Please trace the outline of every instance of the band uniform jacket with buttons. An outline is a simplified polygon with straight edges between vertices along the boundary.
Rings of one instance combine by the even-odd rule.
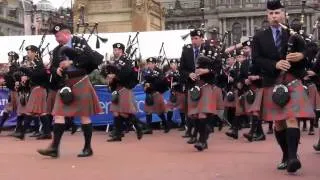
[[[285,58],[287,54],[289,33],[283,29],[281,31],[281,52],[276,48],[271,27],[268,28],[259,32],[253,37],[252,56],[255,62],[261,69],[261,74],[263,77],[263,86],[268,87],[274,85],[276,82],[276,80],[280,74],[280,70],[276,69],[276,63],[282,59],[286,59]],[[288,73],[292,74],[294,77],[299,79],[303,78],[304,72],[305,66],[304,68],[305,62],[302,60],[298,62],[290,62],[291,67],[288,71]],[[303,53],[305,49],[305,42],[300,42],[298,43],[294,43],[293,52],[299,52]]]

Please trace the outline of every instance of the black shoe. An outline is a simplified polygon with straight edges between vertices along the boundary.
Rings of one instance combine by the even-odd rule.
[[[122,141],[121,137],[119,137],[113,136],[112,138],[107,140],[107,142],[113,142]]]
[[[59,157],[59,153],[58,150],[51,147],[50,147],[46,149],[41,149],[37,150],[38,153],[44,156],[49,156],[53,158],[57,158]]]
[[[144,133],[143,133],[141,129],[137,130],[136,129],[137,138],[138,140],[142,139]]]
[[[178,131],[185,131],[186,130],[185,126],[182,126],[178,128]]]
[[[168,133],[170,130],[170,128],[164,128],[164,133]]]
[[[207,143],[204,143],[198,142],[193,146],[199,151],[203,151],[203,150],[208,148],[207,145]]]
[[[273,134],[273,129],[269,129],[267,133],[268,134]]]
[[[228,136],[233,138],[234,139],[238,139],[238,133],[234,131],[230,132],[226,132],[225,134]]]
[[[192,137],[186,142],[189,144],[195,144],[197,141],[198,140],[194,137]]]
[[[35,139],[39,140],[43,140],[52,139],[52,135],[50,134],[41,134],[40,136]]]
[[[17,134],[13,134],[13,137],[20,139],[20,140],[24,140],[25,138],[25,134],[23,133],[15,133]]]
[[[152,129],[147,129],[142,131],[144,135],[145,134],[153,134],[153,133]]]
[[[40,132],[34,132],[33,134],[28,137],[39,137],[41,135]]]
[[[315,134],[313,130],[309,130],[308,136],[309,135],[315,135]]]
[[[79,152],[81,153],[76,156],[78,157],[88,157],[93,155],[93,152],[91,148],[86,148],[81,151],[83,152]]]
[[[190,133],[184,133],[186,134],[181,137],[185,138],[189,138],[192,137]]]
[[[253,138],[253,141],[262,141],[266,140],[266,136],[263,134],[260,135]]]
[[[279,170],[283,170],[287,169],[287,162],[286,161],[284,162],[280,162],[282,163],[278,164],[277,169]]]
[[[297,159],[291,159],[288,161],[287,168],[287,172],[292,173],[296,172],[297,170],[301,168],[301,164],[299,160]]]
[[[244,133],[243,136],[250,142],[252,142],[253,138],[253,137],[252,133]]]
[[[320,143],[313,145],[314,150],[316,151],[320,151],[320,144],[318,144]]]
[[[71,135],[75,134],[76,133],[78,129],[77,125],[73,124],[75,125],[72,125],[71,130]]]

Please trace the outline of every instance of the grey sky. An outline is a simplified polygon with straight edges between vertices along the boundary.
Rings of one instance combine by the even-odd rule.
[[[47,0],[50,1],[55,8],[58,8],[63,5],[63,7],[70,7],[71,3],[71,0]],[[39,2],[41,0],[33,0],[33,1],[35,4]]]

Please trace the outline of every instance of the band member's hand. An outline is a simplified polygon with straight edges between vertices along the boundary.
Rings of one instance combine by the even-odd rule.
[[[195,72],[197,75],[198,76],[209,73],[209,70],[207,69],[199,68],[195,70]]]
[[[108,85],[112,83],[113,79],[115,78],[115,74],[108,74],[106,78],[106,81]]]
[[[276,68],[280,70],[286,71],[290,69],[291,65],[290,64],[287,60],[281,60],[276,63]]]
[[[233,78],[229,76],[228,79],[229,82],[233,82],[235,80]]]
[[[28,79],[28,76],[23,76],[21,77],[21,81],[24,85]]]
[[[293,53],[289,53],[286,57],[286,60],[290,62],[297,62],[303,59],[304,57],[305,56],[301,53],[297,52]]]
[[[250,85],[251,83],[252,82],[248,79],[244,79],[246,80],[244,81],[246,85]]]
[[[309,70],[310,71],[307,71],[308,76],[315,76],[317,74],[313,71]]]
[[[303,80],[309,80],[310,78],[310,76],[304,76]]]
[[[248,79],[252,81],[254,81],[260,79],[260,76],[256,75],[252,75],[254,76],[248,76]]]
[[[59,67],[61,67],[63,69],[68,68],[73,62],[70,60],[63,60],[65,61],[61,61],[59,65]]]
[[[59,75],[61,78],[62,76],[63,69],[59,67],[59,69],[58,67],[56,72],[58,76]]]
[[[243,88],[243,84],[240,82],[238,82],[236,86],[237,86],[238,89],[242,89]]]
[[[190,79],[194,81],[197,79],[197,74],[193,73],[190,73],[189,76]]]

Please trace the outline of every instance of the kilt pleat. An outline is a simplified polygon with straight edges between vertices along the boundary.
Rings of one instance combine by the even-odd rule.
[[[216,97],[217,106],[217,110],[224,110],[224,105],[225,105],[224,103],[222,89],[216,86],[214,86],[214,97]]]
[[[320,98],[319,94],[317,90],[317,88],[315,84],[312,84],[308,86],[308,95],[311,105],[312,106],[314,110],[320,110]]]
[[[178,92],[174,92],[177,97],[177,101],[174,103],[169,100],[167,103],[167,108],[171,110],[175,109],[175,108],[179,109],[180,112],[186,112],[186,107],[187,95],[184,93]]]
[[[53,90],[49,90],[48,92],[47,99],[47,113],[50,114],[51,114],[54,106],[55,100],[55,99],[57,92]]]
[[[217,96],[216,98],[217,93],[218,89],[211,85],[206,85],[202,87],[201,88],[201,96],[199,100],[197,101],[192,101],[191,98],[190,93],[188,93],[188,116],[190,116],[195,115],[200,113],[213,114],[217,114]]]
[[[47,93],[46,89],[40,86],[35,86],[37,87],[32,88],[28,101],[26,105],[26,113],[35,114],[40,114],[47,113],[47,103],[46,99],[47,97]]]
[[[260,114],[262,104],[263,94],[263,88],[258,88],[252,91],[256,92],[255,93],[255,98],[253,103],[252,104],[248,104],[246,100],[246,103],[247,105],[246,112],[250,114],[255,113],[256,113]]]
[[[11,99],[11,101],[6,104],[4,109],[8,112],[12,112],[12,111],[16,112],[17,110],[17,96],[18,96],[17,92],[13,91],[11,91],[9,92]]]
[[[312,118],[315,116],[313,108],[306,93],[300,80],[294,83],[290,86],[288,87],[291,98],[286,106],[282,108],[275,104],[272,100],[273,87],[267,87],[263,88],[262,112],[261,113],[262,119],[268,121],[275,121],[291,119],[295,118]]]
[[[147,114],[156,113],[158,114],[165,113],[167,110],[164,100],[163,95],[158,92],[154,93],[153,94],[153,98],[154,104],[151,106],[150,106],[146,104],[144,106],[144,110]]]
[[[102,109],[99,102],[98,97],[88,77],[89,76],[81,76],[83,77],[72,78],[67,80],[67,85],[72,88],[74,99],[72,103],[68,105],[64,104],[62,101],[59,93],[56,94],[54,106],[52,111],[52,115],[57,116],[89,116],[97,114],[102,112]]]
[[[118,90],[119,94],[119,102],[116,104],[112,102],[110,107],[110,111],[113,112],[123,113],[130,114],[135,114],[137,111],[136,101],[134,96],[132,90],[125,88],[120,88],[122,89]]]
[[[17,99],[17,114],[18,116],[24,114],[25,114],[28,112],[26,111],[27,105],[23,106],[20,102],[20,96],[18,92],[17,96],[16,101]]]

